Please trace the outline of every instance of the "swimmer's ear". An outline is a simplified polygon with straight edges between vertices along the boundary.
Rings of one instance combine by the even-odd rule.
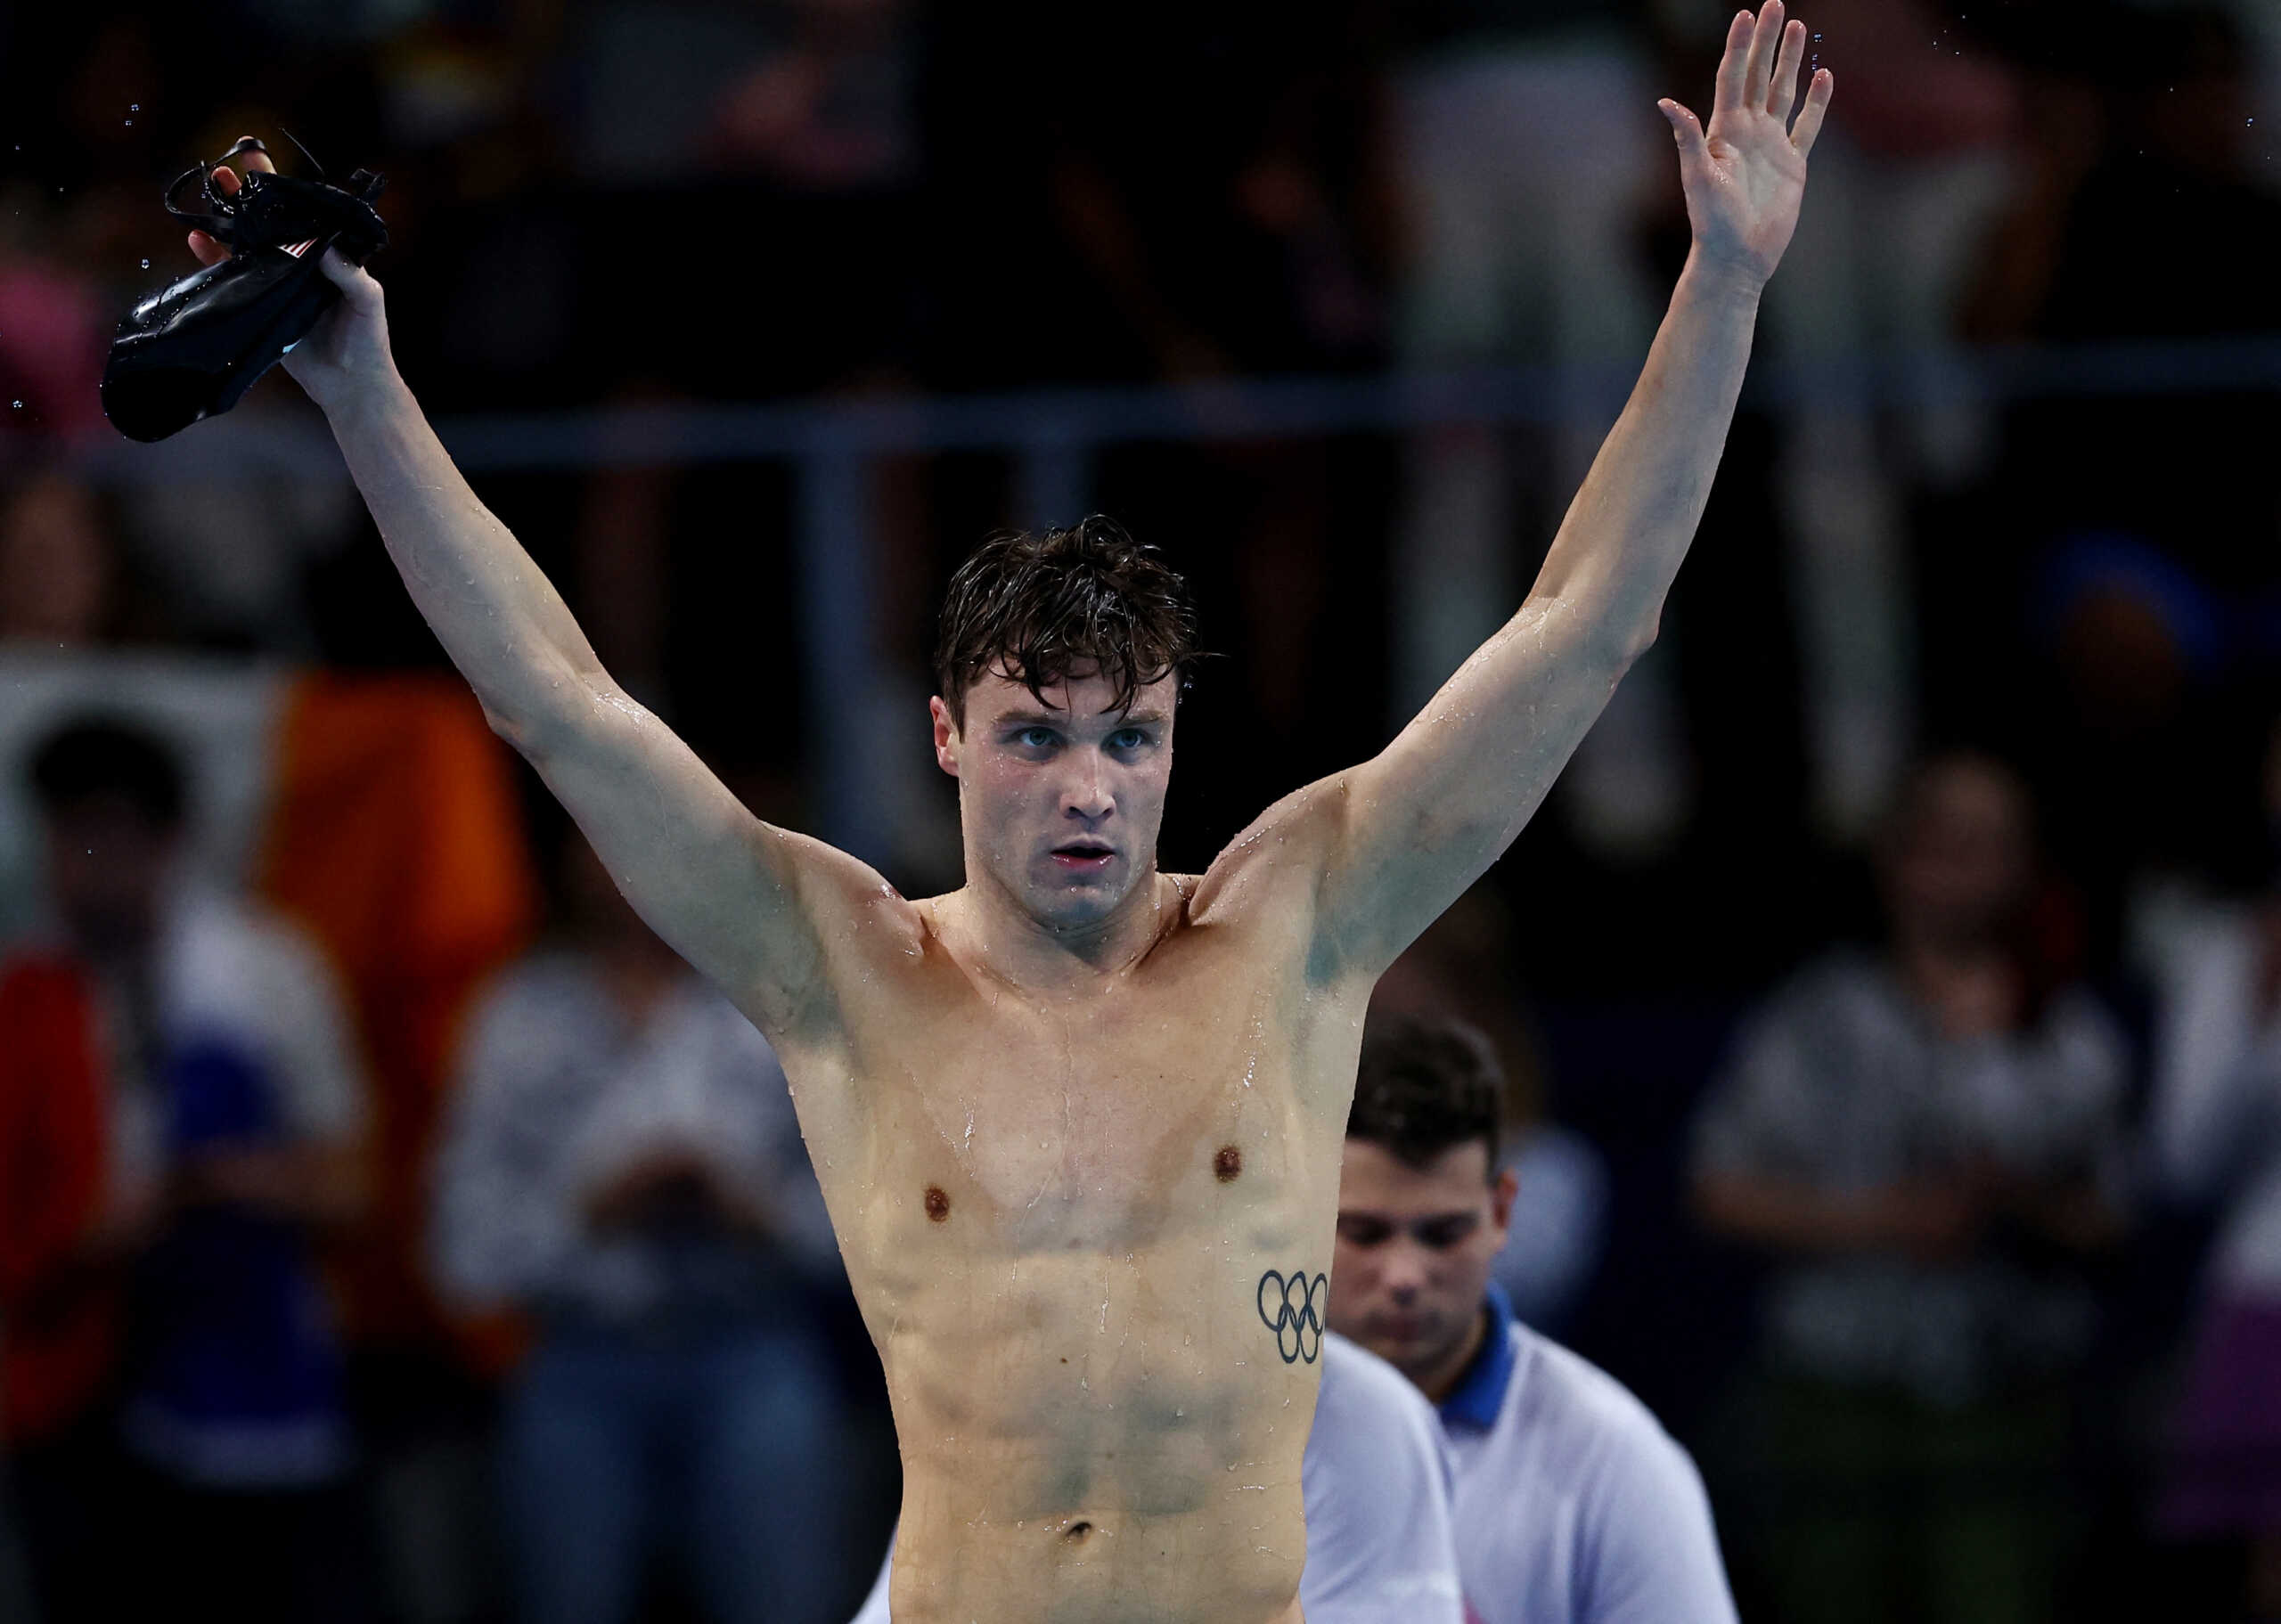
[[[929,699],[929,710],[932,722],[935,750],[938,764],[944,771],[954,778],[959,777],[958,751],[961,741],[960,730],[944,700],[938,695]]]

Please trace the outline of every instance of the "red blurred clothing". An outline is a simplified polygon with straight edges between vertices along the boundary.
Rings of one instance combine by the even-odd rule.
[[[117,1351],[119,1310],[119,1281],[107,1271],[81,1267],[81,1253],[105,1210],[109,1131],[104,1070],[92,988],[78,968],[60,959],[27,953],[0,967],[0,1435],[13,1444],[37,1440],[62,1432],[94,1401],[110,1375]]]
[[[30,429],[65,439],[85,436],[102,427],[97,388],[108,351],[109,325],[93,289],[70,273],[36,260],[0,258],[0,378],[20,400],[17,408],[0,408],[10,429]]]
[[[433,1133],[460,1023],[474,991],[521,950],[534,925],[537,897],[507,757],[465,687],[442,677],[313,674],[298,681],[278,732],[275,788],[258,880],[264,898],[323,943],[347,984],[372,1071],[375,1212],[364,1245],[342,1262],[347,1322],[352,1338],[422,1342],[444,1325],[421,1268]]]

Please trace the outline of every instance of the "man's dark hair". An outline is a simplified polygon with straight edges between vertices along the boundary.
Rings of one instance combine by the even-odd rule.
[[[1371,1021],[1365,1032],[1346,1137],[1378,1145],[1411,1168],[1425,1169],[1452,1147],[1477,1139],[1485,1145],[1492,1174],[1497,1163],[1503,1113],[1503,1076],[1491,1043],[1478,1030],[1459,1022],[1402,1016]]]
[[[1114,684],[1113,708],[1129,710],[1142,688],[1168,675],[1185,676],[1199,656],[1193,608],[1185,581],[1165,563],[1157,549],[1138,543],[1114,519],[1093,514],[1075,526],[1036,534],[1005,532],[990,536],[954,573],[944,597],[936,661],[939,691],[956,722],[963,727],[965,694],[971,684],[991,671],[1026,684],[1042,704],[1044,689],[1079,673],[1101,674]]]
[[[51,731],[39,741],[29,756],[29,777],[34,795],[44,813],[52,816],[92,799],[110,796],[122,798],[159,828],[173,830],[183,821],[184,797],[184,776],[172,750],[155,735],[130,721],[101,717],[76,719]]]

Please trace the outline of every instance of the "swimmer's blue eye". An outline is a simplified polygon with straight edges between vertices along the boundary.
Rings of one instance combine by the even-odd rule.
[[[1110,736],[1108,742],[1112,748],[1127,751],[1135,750],[1144,747],[1150,742],[1149,735],[1143,730],[1137,727],[1124,729]]]
[[[1012,736],[1014,743],[1024,748],[1042,750],[1051,747],[1056,741],[1056,736],[1051,729],[1039,726],[1029,726],[1017,730]]]

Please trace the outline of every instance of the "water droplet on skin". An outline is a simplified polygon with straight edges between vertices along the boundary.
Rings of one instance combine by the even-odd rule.
[[[151,265],[151,262],[149,258],[145,257],[141,260],[141,267],[145,270],[149,269]]]

